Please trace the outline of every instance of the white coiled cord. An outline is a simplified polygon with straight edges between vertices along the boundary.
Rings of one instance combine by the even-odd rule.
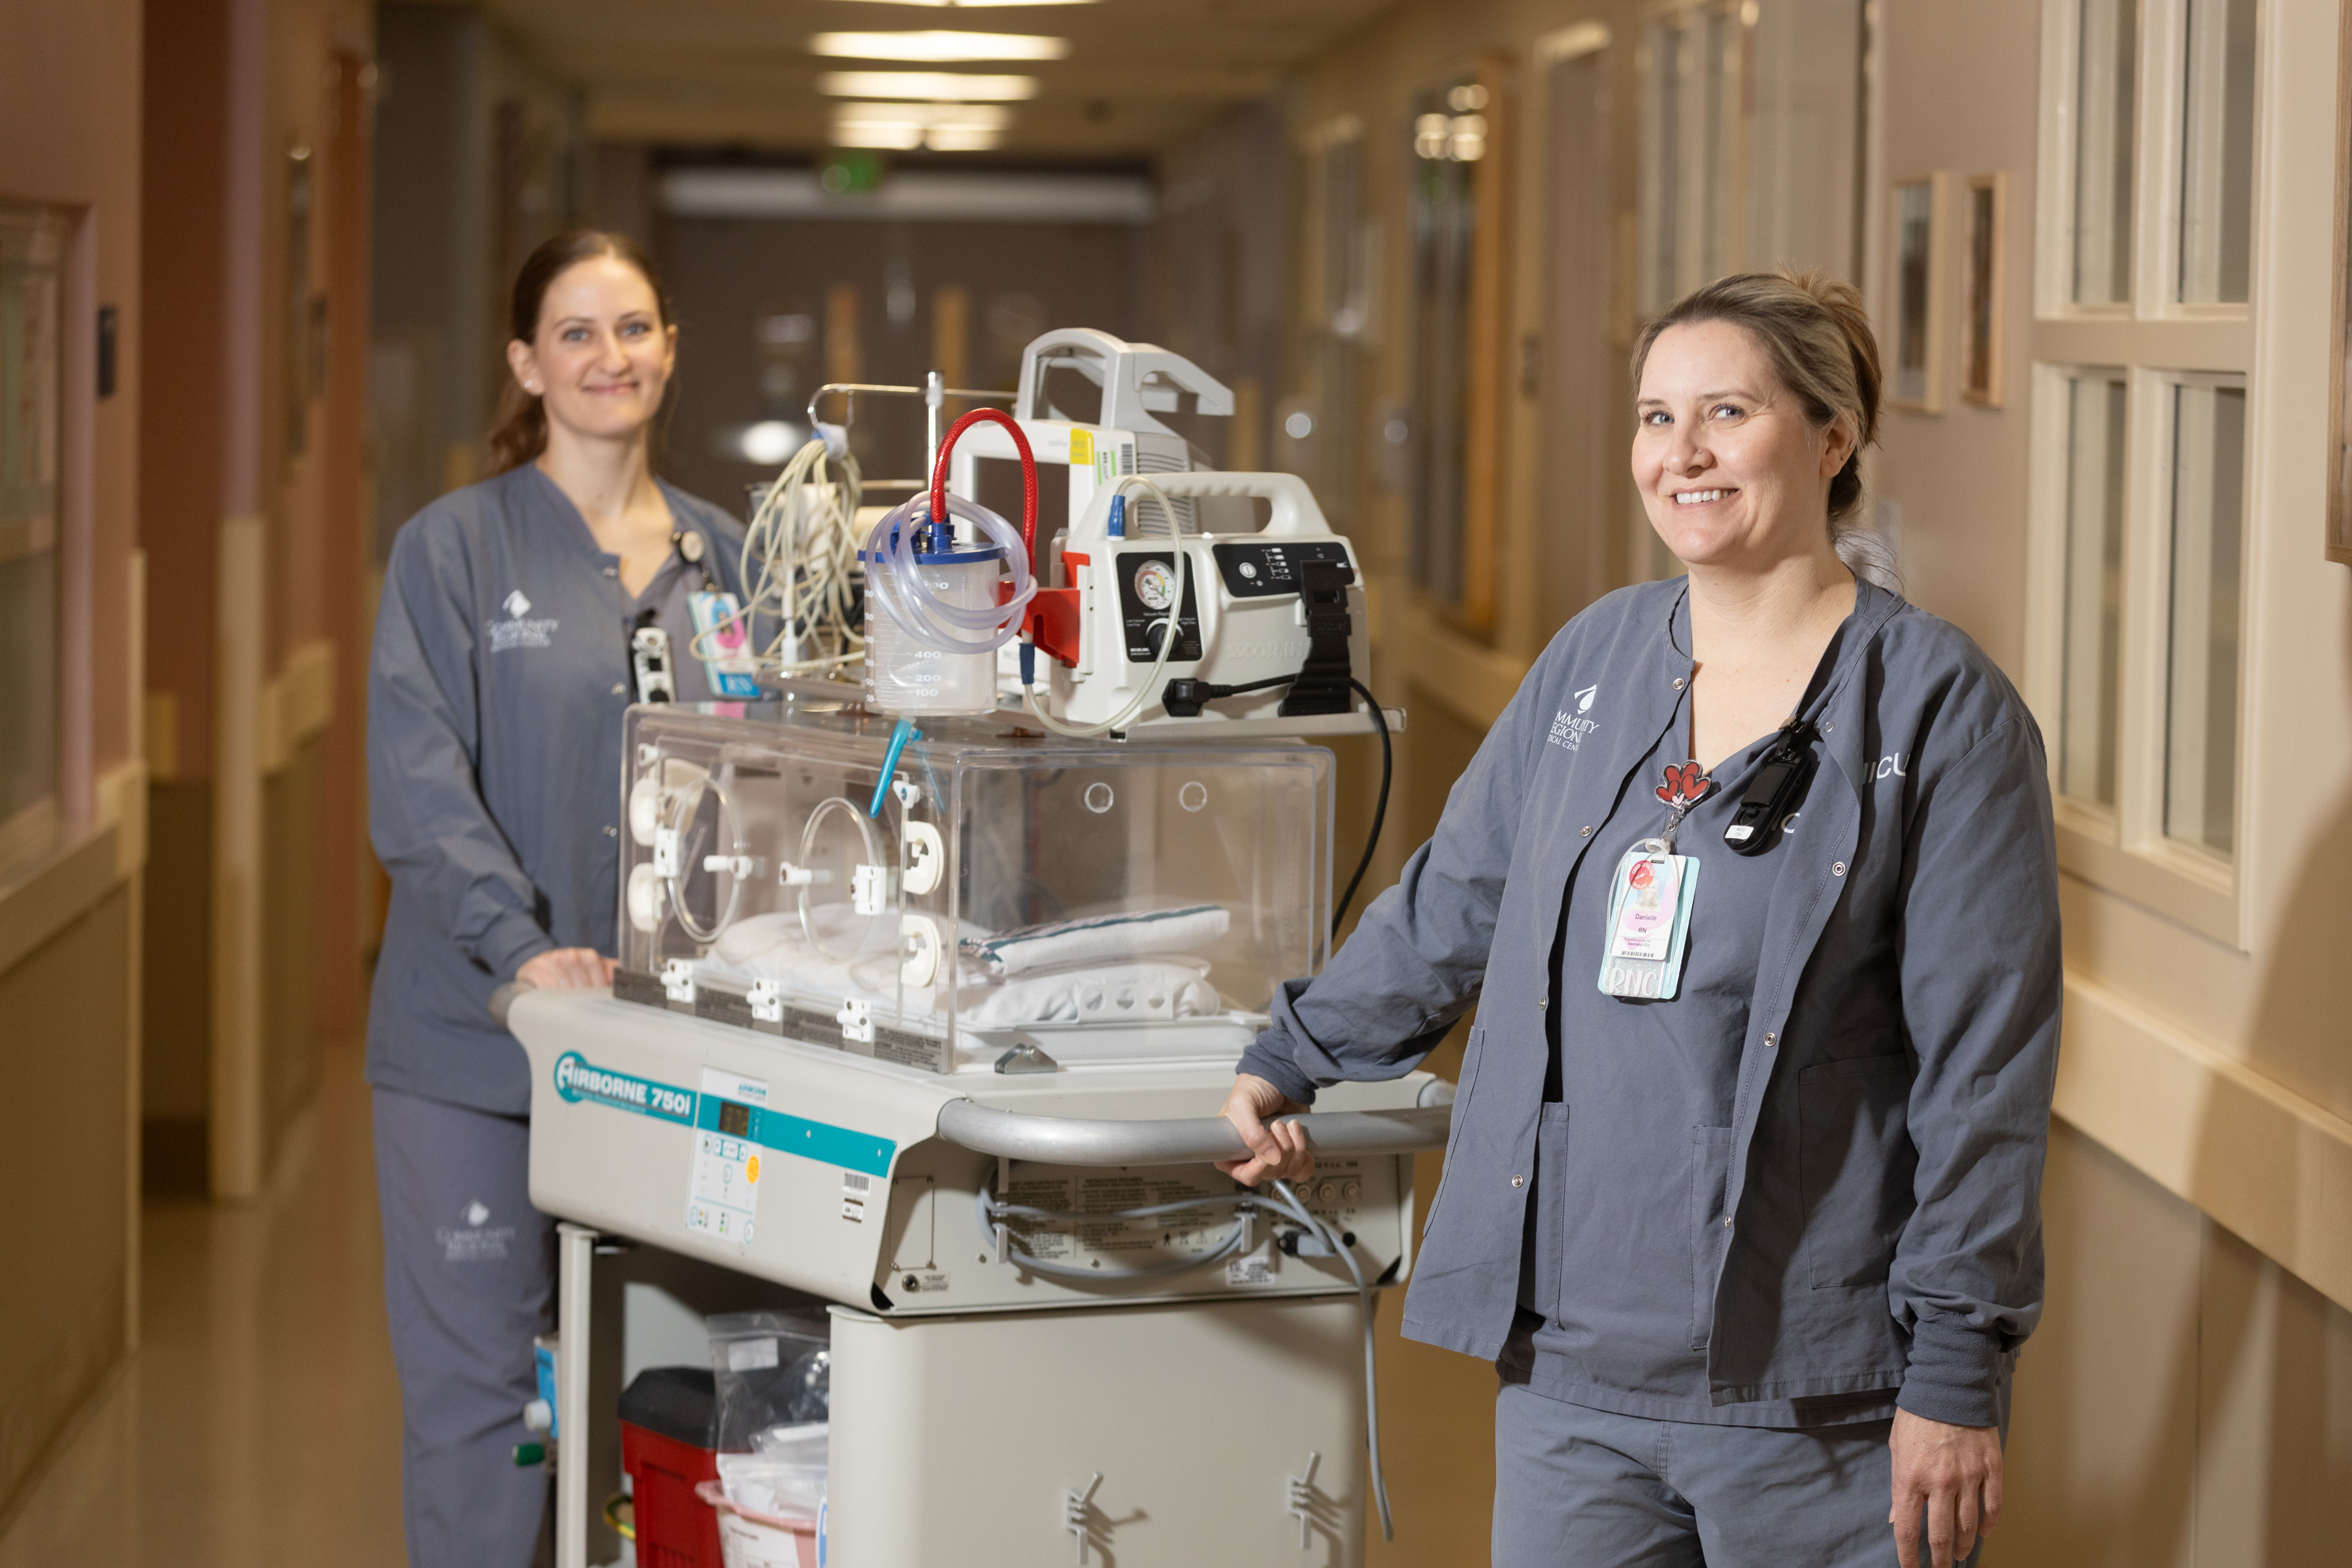
[[[835,456],[821,437],[803,445],[765,493],[746,530],[740,568],[749,598],[737,619],[750,622],[761,613],[778,620],[777,637],[759,656],[762,668],[785,676],[828,672],[862,660],[864,639],[855,616],[857,539],[855,523],[863,496],[858,464],[845,450]],[[696,636],[689,651],[695,658],[709,658],[709,631]],[[796,642],[803,657],[793,661],[784,658],[787,644]]]

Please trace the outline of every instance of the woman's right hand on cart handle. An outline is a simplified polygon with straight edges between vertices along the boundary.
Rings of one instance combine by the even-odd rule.
[[[1249,1158],[1217,1163],[1217,1168],[1247,1187],[1278,1177],[1294,1183],[1307,1180],[1314,1171],[1314,1158],[1303,1127],[1296,1121],[1276,1119],[1306,1113],[1309,1108],[1289,1099],[1272,1081],[1244,1072],[1238,1075],[1220,1114],[1235,1127],[1252,1152]]]

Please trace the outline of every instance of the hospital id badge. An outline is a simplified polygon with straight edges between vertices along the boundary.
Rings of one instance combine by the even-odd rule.
[[[714,697],[722,700],[757,698],[760,690],[755,677],[756,660],[751,648],[748,618],[741,614],[736,597],[730,593],[706,590],[689,595],[689,610],[696,635],[693,645],[705,668],[708,685]]]
[[[1672,853],[1661,840],[1645,840],[1628,850],[1617,864],[1610,884],[1604,952],[1597,984],[1603,994],[1622,997],[1664,1000],[1675,997],[1700,865],[1696,859]]]

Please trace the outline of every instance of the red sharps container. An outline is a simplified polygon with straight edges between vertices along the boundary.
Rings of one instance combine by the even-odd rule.
[[[640,1568],[724,1568],[716,1510],[695,1494],[698,1482],[718,1479],[718,1414],[713,1373],[707,1367],[646,1368],[632,1381],[620,1401],[623,1464],[632,1480],[636,1563]]]

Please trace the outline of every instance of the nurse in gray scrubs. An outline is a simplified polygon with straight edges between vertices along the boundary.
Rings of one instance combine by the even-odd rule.
[[[407,1548],[415,1568],[520,1568],[532,1561],[548,1500],[547,1474],[511,1462],[534,1387],[532,1338],[551,1326],[552,1226],[528,1201],[528,1058],[487,1012],[496,986],[600,987],[614,967],[622,720],[635,694],[631,639],[642,626],[667,632],[677,700],[709,699],[709,672],[691,654],[693,595],[740,592],[741,525],[651,473],[648,441],[676,363],[677,338],[652,262],[626,237],[584,231],[551,238],[524,263],[513,291],[506,415],[491,437],[496,476],[437,500],[401,528],[389,560],[371,661],[368,739],[371,836],[393,888],[371,1003],[368,1048],[391,1331],[404,1405],[404,1492]]]
[[[1999,1519],[2011,1366],[2042,1307],[2041,1183],[2062,993],[2053,833],[2042,738],[2017,691],[1967,635],[1857,573],[1861,453],[1876,428],[1880,360],[1854,290],[1813,278],[1748,274],[1711,284],[1661,314],[1636,344],[1633,474],[1652,523],[1688,575],[1617,591],[1579,615],[1544,652],[1451,795],[1438,828],[1318,977],[1286,983],[1224,1108],[1254,1152],[1226,1168],[1244,1184],[1311,1169],[1304,1110],[1320,1085],[1407,1072],[1475,1005],[1444,1173],[1402,1317],[1403,1334],[1493,1361],[1498,1371],[1493,1559],[1497,1568],[1847,1567],[1967,1562]]]

